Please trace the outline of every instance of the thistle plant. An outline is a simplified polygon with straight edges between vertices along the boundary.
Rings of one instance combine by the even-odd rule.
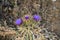
[[[30,16],[28,15],[24,15],[26,16],[22,17],[22,19],[20,18],[15,21],[15,24],[19,26],[19,32],[21,32],[21,33],[24,37],[25,40],[34,40],[33,34],[33,30],[36,24],[40,21],[41,21],[41,16],[37,15]]]

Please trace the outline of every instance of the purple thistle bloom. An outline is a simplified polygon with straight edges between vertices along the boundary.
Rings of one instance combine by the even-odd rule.
[[[25,16],[26,21],[28,18],[29,20],[29,16]]]
[[[37,21],[41,20],[41,16],[37,15],[35,15],[34,14],[33,19]]]
[[[20,18],[16,20],[15,23],[17,25],[23,24],[22,23],[22,18],[21,20]]]

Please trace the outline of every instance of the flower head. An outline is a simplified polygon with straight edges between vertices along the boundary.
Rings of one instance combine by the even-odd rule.
[[[20,18],[16,20],[15,23],[17,25],[23,24],[22,23],[22,19]]]
[[[37,21],[41,20],[41,16],[37,15],[34,15],[33,18],[36,22]]]
[[[25,17],[26,20],[30,18],[29,17],[27,14]]]

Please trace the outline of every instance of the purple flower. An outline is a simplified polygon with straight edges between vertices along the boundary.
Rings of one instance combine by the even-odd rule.
[[[37,21],[41,20],[41,16],[37,15],[34,15],[33,18],[36,22]]]
[[[22,22],[22,18],[21,20],[20,18],[16,20],[15,23],[17,25],[18,25],[22,24],[23,20]]]
[[[29,17],[27,14],[25,17],[26,20],[30,18]]]

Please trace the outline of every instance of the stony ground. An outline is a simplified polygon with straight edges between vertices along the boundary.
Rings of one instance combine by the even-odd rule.
[[[1,35],[0,39],[3,40],[60,40],[60,0],[56,0],[54,3],[52,0],[0,0],[0,35]],[[26,25],[24,23],[20,26],[15,25],[15,20],[18,18],[23,18],[21,19],[25,20],[24,17],[26,15],[30,15],[30,17],[31,17],[35,14],[37,14],[41,16],[42,20],[43,21],[40,21],[37,23],[33,21],[31,21],[28,23],[34,25],[32,26],[28,25],[28,27],[26,27]],[[33,20],[31,18],[29,19]]]

